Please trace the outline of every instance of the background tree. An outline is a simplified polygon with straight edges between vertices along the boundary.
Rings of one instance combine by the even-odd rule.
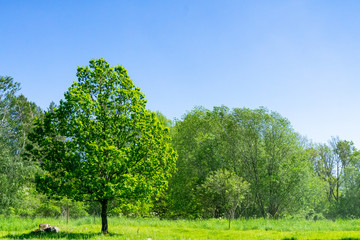
[[[297,212],[303,204],[303,200],[309,192],[308,186],[311,170],[305,152],[300,143],[300,139],[298,135],[292,128],[289,121],[275,112],[271,112],[266,109],[262,108],[254,110],[244,109],[234,109],[232,115],[238,129],[238,160],[240,168],[239,175],[243,177],[246,181],[250,183],[250,189],[252,198],[252,202],[256,204],[253,214],[260,215],[264,217],[278,217],[282,215]]]
[[[292,214],[299,211],[310,194],[309,184],[313,176],[305,149],[302,147],[299,136],[292,128],[288,120],[275,113],[263,108],[252,110],[244,108],[230,110],[224,107],[215,107],[212,111],[199,107],[188,113],[182,120],[176,123],[174,130],[173,144],[179,155],[177,165],[178,171],[171,180],[170,189],[172,204],[175,214],[191,217],[205,216],[204,205],[196,189],[203,184],[210,173],[221,169],[225,169],[241,177],[250,184],[250,190],[245,202],[248,207],[246,216],[278,217],[286,214]],[[223,212],[218,212],[213,217],[220,217]]]
[[[27,140],[27,136],[33,125],[33,118],[42,116],[42,111],[36,104],[28,101],[25,96],[17,94],[20,89],[20,84],[16,82],[10,77],[0,77],[0,213],[8,214],[10,208],[18,214],[21,214],[23,209],[27,210],[25,196],[31,193],[32,186],[29,180],[36,169],[32,163],[22,159],[21,155],[24,151]]]
[[[219,154],[220,138],[219,131],[221,128],[219,121],[220,117],[216,116],[220,111],[217,114],[201,107],[197,107],[186,115],[182,121],[177,121],[174,130],[174,134],[172,143],[178,154],[177,167],[178,171],[172,178],[169,184],[169,202],[172,213],[175,217],[179,216],[183,217],[194,218],[201,217],[204,211],[203,206],[198,188],[205,180],[210,173],[224,167],[225,162],[221,158]]]
[[[37,120],[35,130],[30,138],[33,144],[28,146],[29,154],[38,161],[45,174],[37,176],[37,189],[49,195],[64,195],[76,200],[84,200],[97,201],[101,203],[102,233],[108,233],[107,212],[109,201],[116,199],[148,200],[152,196],[158,194],[166,188],[167,180],[175,169],[176,154],[168,143],[168,129],[163,127],[158,120],[155,113],[146,110],[146,101],[139,88],[134,85],[128,75],[126,69],[121,66],[111,67],[104,59],[90,60],[90,65],[85,67],[78,67],[77,72],[78,82],[74,82],[65,95],[65,100],[60,102],[59,107],[46,113],[43,121]]]
[[[329,218],[344,217],[356,217],[360,216],[360,212],[356,211],[355,205],[358,203],[358,194],[357,189],[359,189],[359,153],[352,141],[341,140],[337,137],[332,137],[328,144],[319,144],[312,147],[313,155],[311,161],[315,172],[324,185],[327,198],[327,203],[322,206],[325,216]]]
[[[207,206],[208,210],[212,211],[214,217],[216,211],[227,213],[227,215],[229,222],[229,228],[230,230],[231,219],[235,218],[234,217],[235,211],[240,205],[245,196],[249,189],[249,184],[240,177],[235,174],[230,172],[226,170],[219,170],[212,173],[206,178],[205,182],[201,185],[199,190],[203,193],[204,202]]]

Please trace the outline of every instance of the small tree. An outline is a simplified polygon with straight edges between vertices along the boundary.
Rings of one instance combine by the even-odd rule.
[[[240,205],[249,188],[249,184],[240,177],[226,170],[219,170],[214,172],[207,177],[205,181],[201,186],[204,193],[204,197],[207,199],[207,203],[214,209],[220,204],[222,209],[227,212],[229,223],[229,228],[230,230],[231,219],[233,219],[236,208]]]
[[[90,66],[78,67],[77,72],[78,82],[74,82],[65,94],[65,100],[61,101],[59,107],[47,112],[43,121],[37,119],[35,131],[29,136],[32,144],[27,147],[28,155],[36,159],[44,171],[43,175],[36,176],[37,189],[49,195],[64,195],[71,199],[80,200],[98,201],[101,205],[102,233],[108,233],[107,212],[109,201],[116,199],[126,199],[147,200],[152,196],[157,195],[166,188],[168,179],[175,170],[176,154],[169,144],[167,130],[157,119],[156,114],[146,110],[146,101],[143,94],[133,83],[123,66],[111,67],[104,59],[90,60]]]

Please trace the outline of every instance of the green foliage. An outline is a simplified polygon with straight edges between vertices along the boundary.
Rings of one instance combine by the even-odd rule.
[[[36,215],[42,217],[59,217],[61,214],[61,210],[60,206],[55,205],[55,204],[53,200],[49,200],[42,202],[42,203],[36,210]]]
[[[225,163],[219,154],[220,132],[220,123],[221,118],[201,107],[195,109],[187,114],[182,121],[178,121],[174,128],[173,145],[179,155],[177,163],[178,171],[171,180],[169,187],[169,204],[171,215],[193,218],[202,217],[203,208],[199,191],[197,191],[198,187],[204,182],[209,173],[225,167]],[[227,111],[224,107],[223,111]]]
[[[249,188],[249,184],[240,177],[235,174],[230,172],[226,170],[217,170],[209,175],[204,182],[199,188],[203,195],[203,200],[205,209],[211,214],[211,217],[226,217],[233,218],[234,213],[236,209],[241,203],[247,193]],[[223,216],[218,214],[227,214]]]
[[[139,201],[131,201],[124,199],[121,201],[113,201],[112,204],[114,205],[110,211],[112,215],[131,217],[151,217],[150,213],[153,205],[153,203],[146,202],[138,200]]]
[[[242,109],[234,109],[233,118],[240,134],[238,145],[238,170],[243,178],[250,183],[252,202],[256,204],[254,213],[258,212],[262,217],[278,217],[284,214],[294,213],[299,210],[303,204],[303,200],[308,193],[308,185],[310,169],[305,152],[301,146],[298,134],[295,133],[288,120],[282,117],[278,113],[266,111],[268,110],[261,108],[256,110]]]
[[[170,132],[173,127],[174,125],[174,122],[171,120],[167,118],[165,118],[167,117],[160,112],[158,111],[157,110],[156,115],[157,117],[160,122],[164,127],[168,127],[170,130]]]
[[[112,216],[158,216],[162,218],[201,218],[229,216],[229,212],[237,217],[290,218],[316,220],[324,218],[360,218],[360,153],[355,147],[353,142],[333,137],[327,144],[313,144],[301,138],[293,129],[289,121],[277,113],[263,108],[258,109],[214,107],[212,111],[199,106],[184,115],[183,120],[171,121],[159,112],[153,113],[146,109],[146,101],[142,92],[134,85],[123,66],[112,67],[103,59],[89,61],[91,65],[77,68],[78,81],[74,82],[59,105],[52,102],[44,116],[41,109],[18,93],[21,86],[10,77],[0,77],[0,215],[30,217],[64,217],[68,208],[71,218],[89,215],[102,217],[106,224],[107,211]],[[179,156],[175,168],[175,148]],[[172,176],[177,167],[178,172]]]
[[[309,147],[311,154],[310,160],[313,166],[313,169],[318,178],[318,182],[322,182],[322,187],[326,197],[326,202],[322,202],[318,208],[317,206],[318,211],[323,213],[326,217],[331,218],[341,217],[346,218],[351,218],[360,217],[360,213],[356,207],[359,202],[360,176],[360,153],[354,146],[353,142],[342,140],[333,137],[329,142],[329,144],[322,144]]]
[[[85,67],[79,67],[77,72],[78,82],[74,82],[65,95],[65,100],[60,102],[59,107],[53,109],[45,114],[44,120],[38,119],[36,123],[36,128],[29,138],[34,143],[27,148],[29,156],[37,160],[45,173],[36,176],[37,189],[50,196],[66,196],[72,199],[96,201],[102,203],[103,233],[107,233],[107,223],[106,219],[108,202],[115,199],[149,200],[152,195],[157,195],[166,189],[168,179],[175,170],[175,164],[176,154],[168,143],[168,128],[163,127],[158,120],[155,113],[146,110],[146,101],[143,94],[132,82],[127,73],[126,69],[121,66],[111,67],[104,59],[90,60],[90,65]]]
[[[171,205],[175,215],[191,217],[198,217],[202,216],[204,204],[197,190],[204,182],[211,172],[221,169],[226,169],[247,181],[250,185],[250,191],[242,205],[240,214],[248,216],[278,217],[282,215],[295,213],[300,210],[311,193],[309,187],[312,177],[308,156],[301,144],[300,138],[291,127],[289,121],[274,112],[270,112],[263,108],[255,110],[243,109],[235,109],[231,111],[225,107],[215,107],[212,112],[203,108],[196,108],[175,125],[173,144],[179,155],[177,165],[178,171],[174,176],[170,185]]]
[[[235,211],[241,203],[249,189],[249,184],[240,177],[235,174],[230,172],[226,170],[218,170],[212,173],[207,177],[205,181],[200,187],[200,189],[203,193],[203,200],[206,210],[212,213],[212,217],[219,217],[218,214],[226,213],[229,220],[229,230],[230,228],[230,223],[234,216]]]
[[[22,95],[16,96],[17,92],[20,88],[20,84],[13,81],[12,77],[0,77],[0,214],[10,214],[20,212],[16,209],[22,208],[25,203],[24,200],[29,191],[32,186],[30,180],[33,172],[37,170],[33,163],[20,159],[27,141],[27,136],[33,125],[33,119],[36,117],[41,117],[42,113],[40,109],[34,103],[30,102]]]

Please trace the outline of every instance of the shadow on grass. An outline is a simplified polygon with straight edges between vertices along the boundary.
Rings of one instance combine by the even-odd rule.
[[[103,234],[101,233],[77,233],[65,232],[61,232],[59,233],[35,233],[15,234],[9,234],[5,236],[1,237],[3,238],[14,239],[37,239],[41,238],[52,239],[65,239],[63,238],[70,239],[91,239],[96,237],[103,236]],[[118,237],[123,236],[123,234],[111,233],[110,233],[105,236],[114,237]]]

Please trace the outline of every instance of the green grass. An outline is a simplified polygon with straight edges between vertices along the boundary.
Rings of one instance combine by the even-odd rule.
[[[105,236],[99,233],[101,228],[100,219],[96,218],[96,222],[94,225],[94,219],[89,217],[80,219],[71,219],[68,225],[65,219],[46,219],[0,218],[0,240],[27,239],[91,239],[98,240],[133,239],[142,239],[146,240],[150,238],[154,240],[169,239],[280,239],[296,240],[305,239],[325,239],[360,240],[360,220],[338,220],[334,222],[325,220],[321,221],[291,220],[274,220],[262,219],[236,220],[231,223],[231,230],[228,230],[228,222],[224,219],[196,220],[162,220],[155,218],[134,219],[132,218],[109,218],[109,234]],[[32,234],[31,231],[37,228],[40,223],[48,223],[52,225],[59,226],[62,231],[58,234]]]

